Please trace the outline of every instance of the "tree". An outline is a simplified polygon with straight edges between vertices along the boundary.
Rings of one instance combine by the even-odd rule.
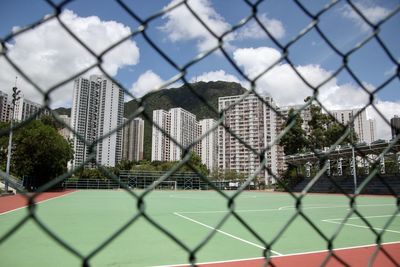
[[[107,178],[96,168],[85,168],[87,169],[78,170],[76,174],[77,174],[79,178],[90,179],[101,179],[103,180]]]
[[[334,122],[327,114],[323,114],[320,107],[315,105],[310,106],[311,115],[311,119],[308,124],[310,131],[308,138],[309,142],[309,149],[315,150],[316,149],[322,149],[325,147],[330,146],[327,134],[326,133],[328,128],[330,124]]]
[[[209,177],[209,179],[216,181],[219,181],[224,179],[224,174],[223,170],[217,167],[214,167],[211,171]]]
[[[311,150],[321,150],[325,147],[329,147],[336,143],[345,133],[347,127],[339,123],[332,117],[328,114],[324,114],[319,106],[313,105],[309,108],[311,108],[311,115],[312,119],[308,123],[310,129],[309,140]],[[342,144],[353,143],[357,143],[357,138],[356,134],[353,130],[339,143]]]
[[[116,167],[117,168],[120,170],[128,170],[132,169],[132,168],[135,164],[137,162],[127,160],[123,160],[117,164]]]
[[[286,133],[280,140],[280,145],[284,147],[284,152],[286,155],[290,155],[302,152],[308,147],[309,142],[307,138],[305,130],[302,128],[303,120],[299,114],[294,114],[294,110],[292,108],[289,112],[288,119],[285,125],[285,128],[290,125],[294,120],[294,125]]]
[[[10,133],[6,131],[9,130],[10,124],[11,123],[0,122],[0,128],[2,132],[4,132],[0,137],[0,155],[1,169],[5,171],[6,165],[7,156],[8,150],[9,134]]]
[[[239,179],[241,175],[241,174],[236,171],[237,170],[232,170],[228,169],[224,171],[224,179],[227,180],[239,180]]]
[[[290,110],[288,118],[285,124],[285,128],[294,121],[294,124],[281,139],[280,144],[284,148],[284,152],[286,155],[290,155],[308,151],[322,150],[326,147],[329,147],[336,143],[346,132],[346,126],[339,123],[332,117],[328,114],[322,113],[321,107],[314,105],[310,106],[311,119],[308,123],[309,132],[307,133],[302,127],[303,121],[300,116],[300,113],[295,115],[293,110]],[[356,143],[357,141],[357,137],[353,130],[339,144]]]
[[[49,126],[38,120],[35,120],[26,125],[15,132],[14,146],[13,151],[12,163],[16,174],[20,176],[27,176],[31,178],[31,184],[34,189],[48,182],[67,171],[67,163],[73,159],[73,151],[70,144],[59,134],[55,128]]]
[[[65,125],[57,121],[53,116],[49,115],[43,115],[40,117],[40,121],[45,125],[51,126],[57,130],[63,129],[65,126]]]
[[[189,158],[188,164],[189,164],[195,168],[198,172],[204,176],[208,176],[209,172],[206,165],[202,163],[201,158],[199,155],[193,152],[191,154],[190,160]],[[190,171],[192,170],[188,168],[188,171]]]

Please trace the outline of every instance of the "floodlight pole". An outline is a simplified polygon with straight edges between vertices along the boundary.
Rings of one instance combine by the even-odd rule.
[[[357,186],[356,170],[355,158],[355,154],[354,147],[352,144],[352,159],[353,171],[354,187],[354,194],[356,194]]]
[[[354,117],[352,117],[353,120],[351,124],[351,133],[350,131],[351,137],[350,135],[351,140],[352,156],[352,165],[353,171],[354,189],[354,195],[356,194],[357,188],[357,184],[356,167],[356,162],[354,146],[354,142],[353,135],[355,131],[354,128]]]
[[[6,172],[5,187],[5,191],[8,192],[9,182],[10,176],[10,172],[11,152],[12,148],[13,128],[13,124],[15,111],[15,107],[16,101],[20,99],[20,97],[18,96],[20,92],[20,89],[19,91],[15,85],[12,90],[13,90],[12,99],[12,104],[11,108],[12,112],[11,113],[10,128],[9,139],[8,150],[7,159]]]

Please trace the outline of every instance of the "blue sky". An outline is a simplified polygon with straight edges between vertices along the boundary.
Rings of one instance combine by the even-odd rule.
[[[8,42],[8,55],[33,79],[45,90],[61,80],[93,63],[93,59],[69,37],[56,21],[52,20]],[[71,2],[64,7],[61,19],[96,52],[100,52],[113,42],[136,30],[140,24],[133,19],[114,1],[81,0]],[[104,66],[110,75],[114,77],[134,95],[139,97],[174,77],[179,72],[159,56],[139,34],[106,56]],[[146,30],[149,37],[178,65],[182,66],[203,52],[217,44],[183,5],[173,11],[150,22]],[[281,51],[252,20],[225,39],[225,48],[229,55],[245,74],[252,78],[256,76],[281,57]],[[296,68],[311,84],[316,85],[336,71],[343,61],[313,29],[289,47],[289,58]],[[320,17],[319,26],[326,36],[342,53],[346,53],[371,34],[371,30],[350,7],[344,0],[340,2]],[[310,24],[311,20],[292,0],[262,2],[258,7],[257,16],[281,45],[285,46]],[[349,67],[369,91],[373,90],[394,75],[396,67],[374,38],[349,57]],[[300,103],[313,92],[294,74],[292,67],[283,61],[257,81],[257,90],[262,94],[271,94],[280,106]],[[251,7],[241,0],[193,0],[188,2],[213,31],[219,34],[224,32],[251,14]],[[55,11],[44,1],[3,0],[0,4],[0,35],[2,39],[18,27],[26,26]],[[342,72],[320,89],[319,100],[330,109],[361,107],[368,103],[369,97],[346,71]],[[245,86],[249,86],[220,52],[216,52],[190,67],[186,77],[190,81],[224,80],[240,82]],[[400,83],[398,77],[375,95],[376,106],[387,118],[400,113]],[[400,5],[400,1],[390,0],[376,1],[360,0],[353,2],[371,22],[378,23]],[[400,58],[400,11],[381,26],[379,36],[398,63]],[[124,1],[143,20],[178,1],[144,1]],[[0,90],[8,92],[13,85],[15,73],[4,60],[0,57]],[[52,106],[68,106],[71,102],[71,83],[52,93]],[[26,97],[39,102],[41,97],[31,86],[20,78],[19,84]],[[314,14],[320,11],[330,1],[302,1],[305,7]],[[370,107],[368,116],[384,122]],[[379,134],[384,137],[389,132],[386,128]],[[93,69],[90,73],[98,71]]]

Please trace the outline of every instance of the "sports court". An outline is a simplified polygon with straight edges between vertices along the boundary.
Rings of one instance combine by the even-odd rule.
[[[341,260],[330,259],[328,266],[353,265],[373,258],[376,266],[397,266],[400,262],[400,219],[399,208],[394,197],[384,196],[360,196],[356,198],[356,209],[365,221],[356,214],[350,214],[349,199],[342,195],[310,194],[303,198],[301,207],[297,211],[295,199],[287,193],[243,192],[231,203],[219,193],[208,191],[151,191],[140,201],[124,190],[83,190],[73,191],[46,199],[39,199],[34,212],[40,224],[31,219],[24,221],[28,214],[28,208],[9,207],[0,214],[0,255],[2,266],[81,266],[86,258],[90,266],[169,266],[190,264],[190,254],[194,255],[196,264],[209,263],[226,266],[261,266],[266,263],[262,259],[265,246],[271,242],[272,264],[279,266],[301,266],[300,261],[308,262],[308,266],[320,266],[326,258],[327,242],[322,236],[332,240],[335,255]],[[379,241],[384,249],[377,252],[377,234],[381,237]],[[56,235],[58,240],[69,248],[63,246],[50,236],[50,232]],[[41,223],[48,227],[49,233],[40,228]],[[8,198],[2,197],[0,201],[0,207]],[[114,233],[120,233],[108,244]],[[230,209],[235,211],[236,216],[230,213]],[[144,191],[135,191],[138,196]],[[233,192],[223,192],[232,196]]]

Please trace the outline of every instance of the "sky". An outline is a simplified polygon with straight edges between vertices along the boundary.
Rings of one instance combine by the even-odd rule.
[[[312,22],[311,18],[291,0],[272,0],[263,2],[257,6],[257,18],[275,39],[271,39],[256,22],[254,18],[224,37],[224,49],[230,60],[218,49],[187,68],[185,77],[189,82],[222,80],[241,83],[245,88],[251,88],[244,75],[250,79],[256,79],[256,91],[262,95],[271,94],[278,106],[301,104],[314,91],[297,75],[300,74],[311,86],[317,86],[332,76],[343,65],[343,58],[337,54],[319,34],[315,28],[298,37]],[[104,55],[102,66],[106,72],[120,83],[133,97],[141,97],[150,91],[179,86],[184,82],[175,79],[180,72],[174,65],[181,68],[216,46],[218,42],[193,15],[184,4],[147,23],[145,33],[174,63],[167,62],[143,37],[141,24],[133,18],[115,1],[77,0],[63,6],[60,16],[61,21],[89,47],[98,55],[111,45],[137,31],[137,33]],[[400,58],[400,12],[392,14],[400,5],[399,0],[383,0],[379,1],[357,0],[352,3],[373,23],[379,23],[389,17],[380,27],[378,35],[391,55],[389,56],[375,38],[367,39],[374,30],[344,1],[340,1],[319,17],[318,28],[342,55],[351,52],[353,48],[367,40],[363,46],[349,55],[347,65],[351,72],[344,69],[319,88],[318,99],[328,110],[347,109],[364,107],[370,103],[370,92],[375,92],[373,102],[380,115],[370,104],[367,109],[367,116],[376,120],[379,138],[390,139],[390,128],[386,122],[395,115],[400,115],[400,78],[396,73]],[[1,47],[19,68],[44,91],[81,72],[96,62],[95,58],[67,33],[57,20],[53,18],[28,31],[7,40],[6,49]],[[252,14],[252,8],[242,0],[189,0],[188,4],[216,35],[220,35],[228,31]],[[54,14],[53,8],[45,1],[1,0],[0,5],[0,36],[2,40],[29,25]],[[123,1],[142,21],[155,14],[179,4],[181,0],[135,1]],[[73,83],[69,82],[59,87],[50,94],[51,107],[71,107]],[[9,94],[14,85],[17,73],[0,54],[0,90]],[[26,99],[42,103],[43,95],[18,74],[17,85]],[[331,1],[313,0],[300,1],[310,13],[315,15]],[[287,47],[289,62],[282,58],[283,48],[294,40],[298,40]],[[99,68],[93,68],[83,75],[99,73]],[[232,64],[239,68],[240,72]]]

